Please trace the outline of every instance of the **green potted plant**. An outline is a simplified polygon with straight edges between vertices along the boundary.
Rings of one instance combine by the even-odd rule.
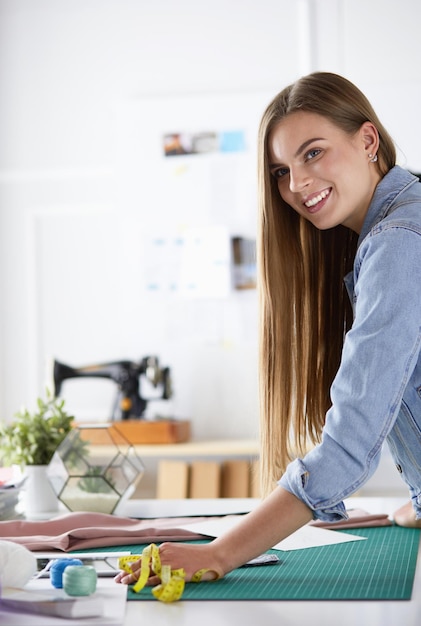
[[[14,415],[14,420],[9,423],[0,423],[0,461],[4,466],[17,465],[21,467],[27,476],[26,481],[26,512],[32,513],[53,510],[57,509],[57,499],[46,476],[46,469],[53,456],[56,449],[70,431],[75,417],[68,414],[64,407],[65,401],[54,396],[47,390],[46,399],[38,398],[36,404],[36,409],[31,411],[24,407]],[[40,490],[46,491],[48,502],[44,502]]]

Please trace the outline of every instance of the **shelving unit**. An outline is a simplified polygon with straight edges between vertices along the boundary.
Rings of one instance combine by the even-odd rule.
[[[228,440],[192,441],[173,444],[134,444],[136,452],[145,464],[146,473],[132,498],[172,498],[193,497],[197,498],[216,497],[257,497],[256,465],[259,455],[259,445],[257,440]]]
[[[141,458],[187,458],[196,457],[209,458],[213,457],[244,458],[257,458],[259,451],[259,443],[255,440],[213,440],[209,441],[191,441],[182,443],[170,444],[135,444],[134,448]]]

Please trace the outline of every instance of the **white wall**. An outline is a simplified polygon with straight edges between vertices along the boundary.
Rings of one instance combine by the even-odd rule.
[[[269,98],[301,74],[317,69],[341,72],[364,89],[401,148],[400,163],[421,172],[417,129],[421,98],[418,33],[421,15],[419,0],[215,0],[211,3],[187,0],[0,0],[0,339],[0,416],[8,419],[23,404],[31,404],[48,381],[47,366],[51,357],[77,365],[155,354],[173,370],[175,397],[166,411],[192,420],[194,437],[257,437],[257,315],[255,291],[235,292],[221,298],[187,298],[147,293],[141,280],[147,234],[161,227],[176,233],[188,227],[223,225],[231,234],[255,234],[254,141],[259,115]],[[208,130],[238,126],[246,130],[249,152],[230,159],[215,157],[197,169],[197,161],[185,159],[177,180],[153,152],[154,141],[174,124]],[[65,392],[70,407],[80,418],[107,417],[115,390],[109,381],[70,381]],[[194,179],[194,188],[182,182]]]
[[[217,190],[216,204],[227,194],[242,194],[235,206],[209,206],[209,189],[197,189],[190,200],[197,214],[180,215],[184,201],[165,194],[165,179],[150,165],[151,146],[144,140],[150,126],[160,132],[171,130],[178,98],[194,96],[191,115],[196,115],[200,130],[212,130],[219,125],[246,127],[252,145],[261,109],[279,85],[277,60],[292,52],[293,60],[281,70],[282,82],[293,80],[306,61],[299,50],[300,30],[297,17],[306,6],[283,1],[262,3],[218,0],[210,5],[196,2],[84,0],[52,2],[0,0],[1,82],[5,96],[0,103],[1,144],[0,162],[3,289],[2,412],[6,417],[44,390],[47,363],[51,357],[76,365],[155,354],[173,370],[175,394],[172,409],[176,415],[191,419],[196,437],[251,435],[257,434],[256,361],[256,292],[235,293],[225,298],[180,299],[150,296],[142,288],[142,247],[146,230],[160,225],[170,229],[211,225],[214,212],[234,234],[255,234],[254,153],[243,163],[213,161],[211,175],[224,183],[221,170],[226,166],[236,171],[237,185]],[[70,406],[81,417],[107,416],[114,389],[103,381],[87,385],[75,380],[65,384]],[[162,122],[154,116],[155,104],[162,112]]]

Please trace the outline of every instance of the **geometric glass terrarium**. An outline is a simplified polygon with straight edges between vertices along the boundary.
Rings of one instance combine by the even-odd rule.
[[[106,513],[112,513],[121,500],[131,496],[144,473],[145,469],[133,446],[111,425],[78,425],[73,428],[56,450],[47,468],[47,476],[59,500],[71,511],[92,511]]]

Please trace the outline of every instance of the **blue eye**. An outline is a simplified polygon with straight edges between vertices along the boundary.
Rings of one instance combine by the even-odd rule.
[[[286,168],[279,168],[275,170],[274,170],[271,172],[273,177],[278,180],[283,177],[289,173],[289,170]]]
[[[310,160],[314,158],[320,154],[321,152],[321,150],[317,148],[315,148],[310,150],[306,153],[305,158],[306,160]]]

